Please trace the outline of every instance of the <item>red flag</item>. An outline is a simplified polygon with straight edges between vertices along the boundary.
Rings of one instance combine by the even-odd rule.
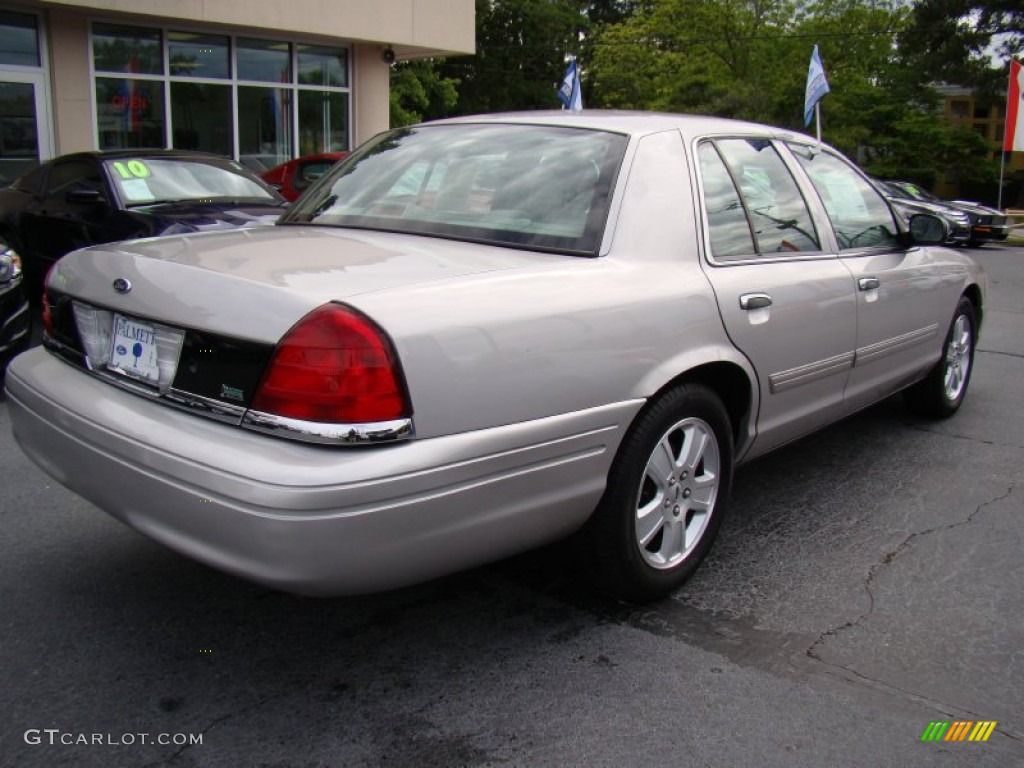
[[[1011,63],[1006,112],[1006,117],[1003,148],[1003,152],[1024,152],[1024,97],[1024,66],[1014,59]]]

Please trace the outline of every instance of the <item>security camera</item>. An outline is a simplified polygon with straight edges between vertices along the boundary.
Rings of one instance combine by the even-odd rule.
[[[382,60],[389,66],[394,64],[396,59],[396,55],[394,49],[389,46],[383,50],[382,55]]]

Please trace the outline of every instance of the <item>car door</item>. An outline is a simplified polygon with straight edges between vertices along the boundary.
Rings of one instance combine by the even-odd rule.
[[[851,274],[832,253],[822,247],[820,236],[803,194],[773,143],[764,138],[717,138],[702,141],[697,148],[704,214],[705,270],[714,289],[725,328],[734,344],[747,356],[756,371],[760,395],[756,437],[747,456],[757,455],[834,420],[841,413],[843,389],[853,361],[856,338],[856,298]]]
[[[113,209],[111,194],[98,163],[91,157],[73,157],[56,161],[49,168],[41,195],[26,208],[22,215],[22,230],[30,256],[41,261],[44,269],[63,255],[77,248],[118,239],[120,235],[112,217]]]
[[[957,275],[935,268],[930,248],[902,246],[894,212],[884,198],[856,168],[839,155],[794,143],[789,145],[822,200],[835,234],[841,263],[850,271],[857,287],[857,339],[854,363],[845,391],[845,410],[850,413],[881,399],[918,378],[921,371],[935,361],[948,326],[959,284]]]

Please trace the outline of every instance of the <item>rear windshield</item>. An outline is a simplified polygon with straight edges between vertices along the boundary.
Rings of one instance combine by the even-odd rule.
[[[335,168],[283,217],[280,224],[302,223],[429,235],[494,244],[590,255],[596,254],[607,215],[610,192],[627,144],[626,136],[602,131],[543,126],[461,124],[401,129],[378,137]]]

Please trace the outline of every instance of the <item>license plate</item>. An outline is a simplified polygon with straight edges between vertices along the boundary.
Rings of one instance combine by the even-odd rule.
[[[159,382],[158,352],[154,327],[149,324],[115,314],[111,334],[111,350],[109,367],[117,372],[155,384]]]

